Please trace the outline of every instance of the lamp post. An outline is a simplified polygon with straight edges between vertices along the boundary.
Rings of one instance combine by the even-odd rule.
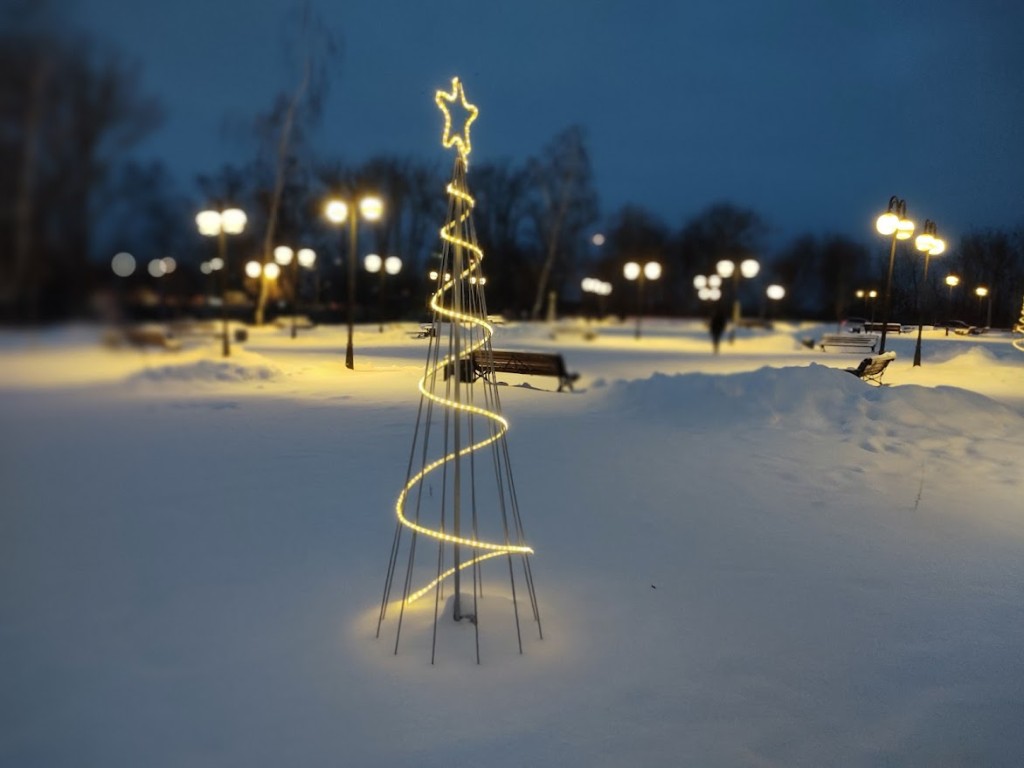
[[[383,295],[385,280],[385,275],[397,275],[402,269],[402,260],[396,256],[390,256],[384,259],[377,254],[368,254],[364,259],[364,268],[371,274],[380,273],[380,281],[377,298],[379,321],[379,332],[383,333]]]
[[[891,299],[895,249],[897,240],[907,240],[912,236],[914,229],[914,223],[906,215],[906,201],[893,195],[889,201],[887,211],[879,216],[876,221],[876,229],[880,234],[891,237],[889,263],[887,277],[883,315],[883,325],[879,348],[879,353],[884,353],[891,308]]]
[[[292,265],[292,273],[293,277],[291,303],[292,314],[291,323],[291,338],[297,338],[297,322],[299,287],[300,274],[299,267],[310,269],[315,265],[316,257],[315,251],[308,248],[301,248],[296,252],[290,246],[281,245],[276,247],[273,252],[274,262],[282,268]]]
[[[698,299],[702,302],[717,302],[721,297],[721,278],[718,274],[708,275],[696,275],[693,280],[693,286],[697,291]]]
[[[384,208],[383,202],[379,197],[370,195],[360,198],[357,203],[339,198],[331,198],[326,202],[324,210],[325,216],[330,222],[339,226],[348,221],[349,227],[349,245],[347,323],[348,328],[345,366],[350,369],[354,369],[354,358],[353,335],[355,294],[358,222],[359,215],[369,221],[375,221],[381,218]]]
[[[612,291],[612,284],[593,277],[585,277],[581,283],[581,289],[586,293],[590,293],[596,296],[598,318],[602,317],[604,313],[604,300]]]
[[[222,210],[205,210],[198,213],[195,220],[200,235],[218,238],[218,266],[215,270],[220,272],[220,288],[222,328],[222,349],[224,358],[230,356],[230,346],[226,303],[227,259],[227,249],[226,245],[227,235],[241,234],[244,230],[247,222],[247,215],[241,210],[234,207]]]
[[[732,324],[729,335],[729,342],[734,344],[736,329],[739,324],[741,316],[741,306],[739,296],[739,283],[740,277],[753,278],[759,273],[760,266],[758,261],[752,258],[741,261],[738,268],[732,260],[719,260],[716,265],[716,272],[723,279],[733,278]]]
[[[785,288],[782,285],[774,284],[767,286],[765,294],[772,304],[776,304],[784,298],[786,294]],[[774,311],[772,311],[769,320],[774,315]]]
[[[988,310],[986,327],[991,327],[991,294],[989,288],[984,286],[979,286],[974,290],[979,299],[979,319],[982,316],[981,305],[984,299],[988,296]]]
[[[945,251],[945,242],[937,236],[937,229],[935,223],[927,218],[922,228],[922,232],[915,240],[915,246],[917,250],[925,254],[925,260],[922,280],[918,292],[917,300],[918,308],[918,329],[913,362],[913,366],[921,366],[921,352],[923,321],[923,310],[922,293],[927,282],[928,269],[930,257],[939,255]]]
[[[947,305],[947,321],[945,329],[945,336],[949,336],[949,322],[952,318],[952,296],[953,288],[960,284],[960,277],[951,274],[946,276],[945,281],[948,288]]]
[[[642,267],[639,263],[630,261],[624,265],[623,274],[627,280],[637,282],[638,290],[637,320],[635,334],[636,339],[641,339],[641,322],[643,311],[643,290],[646,280],[656,280],[660,278],[662,270],[660,263],[653,261],[646,262]]]

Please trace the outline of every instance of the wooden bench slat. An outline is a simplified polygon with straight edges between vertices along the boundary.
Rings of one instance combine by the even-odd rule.
[[[579,373],[570,373],[566,368],[563,357],[559,354],[497,350],[478,350],[473,353],[471,360],[463,359],[460,364],[463,381],[471,382],[493,373],[510,373],[522,375],[544,375],[557,377],[559,381],[558,392],[567,387],[572,390],[572,384],[578,377]],[[454,367],[451,363],[445,368],[445,379],[452,374]]]
[[[819,343],[820,348],[825,352],[828,347],[867,350],[874,351],[880,337],[875,334],[841,333],[835,334],[825,334]]]
[[[886,368],[896,357],[895,352],[889,351],[880,355],[864,358],[856,368],[845,368],[846,371],[862,379],[879,385],[883,384],[881,378]]]

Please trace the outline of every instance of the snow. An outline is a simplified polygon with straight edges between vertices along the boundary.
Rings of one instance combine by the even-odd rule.
[[[714,357],[705,328],[695,321],[645,320],[639,341],[633,323],[601,325],[595,340],[526,323],[499,327],[495,347],[559,351],[581,376],[575,393],[556,393],[553,379],[500,376],[512,461],[540,602],[544,640],[524,622],[524,655],[518,655],[500,590],[485,598],[481,613],[482,665],[473,663],[471,627],[441,621],[436,665],[428,663],[432,605],[410,610],[397,657],[392,626],[373,638],[393,528],[393,501],[404,480],[427,342],[410,337],[416,325],[356,328],[356,371],[344,369],[345,329],[322,327],[289,339],[287,330],[254,329],[225,361],[216,338],[187,338],[181,352],[104,348],[100,329],[84,326],[0,335],[0,765],[204,766],[697,765],[703,766],[954,765],[1016,766],[1024,762],[1024,504],[1024,357],[1003,333],[963,338],[925,330],[923,366],[912,368],[913,335],[889,336],[897,356],[878,389],[844,372],[861,357],[811,350],[799,343],[835,327],[779,324],[774,332],[746,331]]]

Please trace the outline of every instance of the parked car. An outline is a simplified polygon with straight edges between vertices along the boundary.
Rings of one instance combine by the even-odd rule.
[[[949,329],[960,335],[977,335],[983,332],[982,330],[961,320],[948,320],[936,323],[933,327],[936,329]]]

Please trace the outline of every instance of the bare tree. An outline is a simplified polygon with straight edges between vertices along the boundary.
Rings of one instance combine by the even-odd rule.
[[[162,115],[158,104],[141,92],[138,67],[122,58],[117,51],[45,24],[6,26],[0,36],[0,67],[19,76],[3,78],[0,89],[5,106],[0,154],[4,167],[18,169],[0,184],[5,209],[14,213],[0,223],[5,247],[0,249],[0,273],[11,290],[2,292],[0,303],[11,316],[34,318],[38,313],[34,297],[46,296],[47,304],[41,310],[49,314],[63,314],[74,309],[86,293],[98,193],[132,148],[158,125]]]
[[[596,220],[598,207],[591,166],[582,127],[573,126],[558,134],[544,149],[540,158],[530,162],[530,177],[538,195],[532,210],[537,233],[543,252],[543,261],[537,281],[536,291],[530,317],[536,320],[540,315],[553,270],[560,256],[566,262],[570,261],[585,229]]]
[[[326,62],[336,52],[337,47],[325,24],[313,16],[308,3],[304,3],[298,8],[299,32],[292,49],[301,51],[298,78],[293,91],[278,95],[270,111],[257,119],[260,131],[265,137],[276,136],[273,179],[266,218],[262,251],[262,262],[269,263],[273,251],[284,191],[290,174],[297,170],[296,149],[304,139],[302,128],[309,129],[319,119],[327,89]],[[261,280],[255,315],[256,324],[262,324],[269,293],[267,280]]]

